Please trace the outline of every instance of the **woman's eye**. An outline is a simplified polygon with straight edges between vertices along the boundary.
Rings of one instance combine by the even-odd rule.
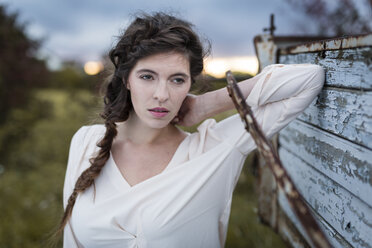
[[[172,82],[176,83],[177,84],[181,84],[185,82],[186,81],[182,78],[175,78],[171,80],[173,81]]]
[[[146,75],[141,75],[140,78],[146,80],[152,80],[153,78],[153,76],[152,75],[144,74]]]

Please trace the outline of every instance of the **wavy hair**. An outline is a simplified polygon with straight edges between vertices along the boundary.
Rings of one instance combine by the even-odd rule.
[[[113,139],[117,135],[116,122],[126,121],[132,108],[131,98],[128,90],[126,84],[130,72],[135,65],[137,61],[151,55],[166,52],[178,52],[184,54],[189,60],[191,79],[195,83],[195,78],[203,71],[203,59],[209,52],[209,44],[206,50],[198,36],[193,29],[193,25],[186,21],[164,13],[159,12],[152,15],[146,14],[139,14],[119,38],[119,40],[115,47],[109,52],[110,59],[114,66],[115,70],[111,76],[105,89],[104,104],[103,112],[99,114],[104,120],[106,131],[103,137],[97,145],[100,148],[97,156],[90,158],[90,167],[83,171],[77,180],[73,191],[69,198],[60,224],[54,236],[62,235],[61,234],[71,215],[77,196],[93,185],[95,195],[95,180],[99,175],[109,157]]]

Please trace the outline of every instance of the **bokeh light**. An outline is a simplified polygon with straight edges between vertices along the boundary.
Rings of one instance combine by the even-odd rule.
[[[95,75],[102,71],[104,67],[103,68],[103,64],[99,61],[89,61],[85,63],[84,68],[85,73],[89,75]]]

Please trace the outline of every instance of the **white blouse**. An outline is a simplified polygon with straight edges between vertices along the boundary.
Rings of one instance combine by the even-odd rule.
[[[114,248],[132,247],[189,248],[206,247],[224,247],[233,191],[240,175],[245,158],[255,147],[254,141],[245,129],[240,117],[236,114],[217,123],[212,119],[207,119],[198,127],[198,131],[189,135],[182,141],[168,165],[161,173],[131,187],[121,174],[111,155],[96,180],[96,195],[94,200],[93,187],[78,195],[71,217],[64,230],[64,247],[107,247]],[[324,71],[319,65],[268,65],[258,76],[258,80],[247,99],[247,103],[251,106],[258,121],[264,132],[269,138],[289,123],[311,103],[322,88],[324,81]],[[97,142],[105,135],[105,125],[82,126],[72,137],[64,186],[64,209],[79,175],[90,165],[88,160],[98,152]]]

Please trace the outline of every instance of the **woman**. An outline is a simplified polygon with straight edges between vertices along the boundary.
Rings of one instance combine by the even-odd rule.
[[[202,71],[204,51],[200,41],[189,23],[165,14],[158,13],[152,16],[145,15],[134,20],[109,55],[116,69],[106,91],[104,111],[102,115],[106,125],[94,125],[81,127],[72,138],[64,188],[64,203],[65,213],[59,230],[64,230],[64,247],[224,247],[233,191],[246,157],[255,147],[254,142],[243,126],[237,114],[218,123],[207,118],[234,107],[225,88],[198,96],[188,96],[190,86]],[[324,73],[321,67],[314,65],[272,65],[265,68],[259,75],[239,83],[241,89],[265,134],[270,137],[291,121],[309,105],[321,89],[324,81]],[[173,124],[190,125],[203,121],[197,132],[190,134],[179,129]]]

